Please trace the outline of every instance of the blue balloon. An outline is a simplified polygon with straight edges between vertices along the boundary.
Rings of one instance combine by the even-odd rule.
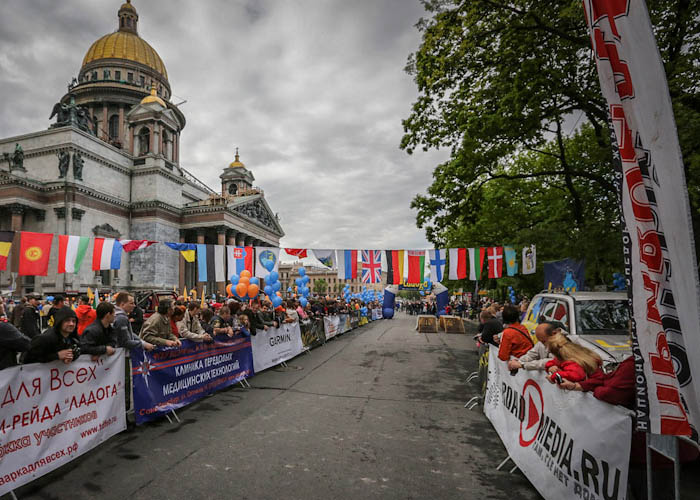
[[[306,307],[306,306],[308,303],[308,301],[306,297],[301,297],[299,300],[299,302],[302,307]]]
[[[306,275],[306,271],[304,267],[300,267],[298,270],[298,274],[302,277],[304,277]]]
[[[275,282],[277,282],[279,278],[279,276],[278,272],[274,271],[271,271],[269,275],[269,280],[274,283]]]
[[[271,271],[274,269],[275,263],[274,261],[267,259],[269,260],[263,260],[263,266],[267,271]]]
[[[296,277],[295,282],[298,287],[300,287],[304,284],[303,283],[301,278],[297,278]]]
[[[292,288],[290,287],[288,287],[287,292],[290,293],[292,292]]]
[[[425,294],[423,290],[420,290],[419,293],[421,296],[424,296]]]
[[[269,296],[273,294],[274,292],[273,288],[271,285],[267,284],[264,288],[264,293]]]
[[[279,281],[275,281],[271,286],[272,286],[274,292],[276,292],[280,290],[281,288],[281,284]]]
[[[302,277],[302,282],[305,284],[309,282],[310,280],[309,276],[307,275],[306,275]]]
[[[234,285],[234,288],[239,282],[240,278],[237,274],[233,274],[230,278],[230,282]]]
[[[259,279],[256,277],[251,277],[249,280],[249,284],[254,284],[259,285]]]
[[[283,301],[281,297],[277,296],[276,296],[272,298],[272,303],[275,308],[280,306],[281,305]]]

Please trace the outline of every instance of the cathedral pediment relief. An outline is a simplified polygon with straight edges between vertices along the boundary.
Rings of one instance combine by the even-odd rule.
[[[231,207],[233,211],[257,222],[276,234],[283,234],[283,232],[275,214],[273,214],[268,205],[264,202],[262,198],[259,198],[250,202]]]
[[[93,227],[92,231],[97,237],[118,238],[122,235],[120,232],[109,224],[105,222],[104,224]]]

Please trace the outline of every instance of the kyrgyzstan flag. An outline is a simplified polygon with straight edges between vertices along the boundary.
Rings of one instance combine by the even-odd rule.
[[[424,280],[425,256],[425,250],[408,250],[408,272],[407,283],[422,283]]]
[[[387,284],[399,284],[403,283],[404,257],[404,250],[387,250],[385,251],[387,266]]]
[[[48,267],[51,248],[54,234],[45,233],[21,232],[20,238],[19,275],[36,276],[46,276],[48,272]]]

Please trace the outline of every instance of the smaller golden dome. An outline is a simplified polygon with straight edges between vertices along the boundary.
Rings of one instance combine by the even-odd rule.
[[[122,4],[119,10],[126,9],[131,10],[135,12],[135,8],[130,4],[131,0],[127,0],[126,3]]]
[[[157,96],[155,85],[151,86],[151,92],[149,96],[144,97],[141,101],[141,104],[144,105],[151,103],[157,103],[163,107],[167,107],[165,103],[161,98]]]
[[[228,166],[231,168],[245,168],[245,166],[239,159],[238,147],[237,149],[236,147],[235,160]]]

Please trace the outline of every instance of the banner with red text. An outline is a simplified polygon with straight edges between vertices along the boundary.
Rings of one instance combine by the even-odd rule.
[[[544,372],[520,370],[512,377],[506,363],[498,359],[497,350],[491,349],[489,354],[487,387],[484,402],[484,412],[493,425],[512,460],[543,497],[548,500],[573,499],[592,499],[625,500],[627,491],[627,481],[631,439],[631,411],[598,400],[588,393],[562,390],[547,381]]]
[[[71,461],[126,428],[124,388],[124,350],[118,349],[116,355],[100,357],[95,363],[86,355],[67,365],[59,361],[25,365],[4,369],[0,373],[0,496],[25,484]]]
[[[692,380],[700,375],[700,293],[687,187],[670,96],[663,66],[644,0],[585,0],[584,5],[601,86],[609,110],[614,160],[619,173],[617,183],[621,198],[624,261],[633,319],[633,349],[636,361],[637,399],[637,429],[658,434],[691,435],[691,426],[697,429],[700,422],[700,385]]]

